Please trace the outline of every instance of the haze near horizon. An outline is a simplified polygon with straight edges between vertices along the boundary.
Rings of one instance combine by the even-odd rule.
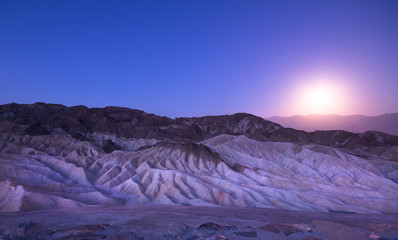
[[[62,104],[67,106],[84,105],[91,107],[122,106],[171,117],[217,115],[245,112],[264,117],[317,114],[360,115],[374,116],[389,112],[398,112],[397,78],[398,46],[398,1],[378,1],[198,1],[55,1],[0,1],[0,8],[0,84],[0,104],[46,102]]]

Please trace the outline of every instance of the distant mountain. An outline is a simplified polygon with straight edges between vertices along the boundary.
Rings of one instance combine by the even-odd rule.
[[[11,212],[60,207],[75,207],[99,205],[162,204],[168,205],[221,206],[274,208],[320,212],[393,213],[398,213],[398,137],[374,131],[355,133],[343,131],[318,131],[310,133],[285,127],[256,116],[244,113],[229,115],[171,119],[127,108],[114,107],[98,108],[88,108],[84,106],[68,107],[53,104],[37,103],[33,104],[9,104],[0,106],[0,212]]]
[[[348,116],[330,115],[316,115],[284,117],[280,117],[276,116],[265,119],[280,124],[284,127],[292,128],[311,132],[319,130],[342,130],[359,133],[369,131],[377,131],[386,133],[392,135],[398,135],[398,113],[389,113],[378,116],[372,116],[372,117],[357,115]]]

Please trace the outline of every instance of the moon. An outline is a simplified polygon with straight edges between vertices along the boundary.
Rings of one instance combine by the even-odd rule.
[[[337,106],[335,105],[338,101],[336,92],[333,86],[329,86],[326,84],[319,84],[314,86],[309,87],[306,91],[303,92],[302,101],[303,106],[308,112],[316,114],[320,114],[331,113],[332,109],[336,109]]]
[[[293,110],[300,115],[323,114],[340,114],[345,112],[346,104],[344,104],[348,102],[343,92],[343,88],[338,80],[328,77],[315,77],[317,78],[307,79],[300,84],[296,89],[292,102]]]

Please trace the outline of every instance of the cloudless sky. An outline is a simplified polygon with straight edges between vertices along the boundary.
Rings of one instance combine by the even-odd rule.
[[[398,112],[398,0],[341,0],[325,1],[321,0],[229,1],[224,0],[138,1],[30,0],[26,1],[2,0],[0,4],[0,105],[12,102],[23,103],[46,102],[63,104],[68,106],[85,105],[90,107],[123,106],[170,117],[230,114],[238,112],[246,112],[265,117],[276,115],[286,116],[305,113],[300,109],[291,107],[303,93],[299,93],[300,85],[311,84],[313,76],[324,76],[344,89],[344,96],[334,96],[340,107],[329,113],[375,115],[390,112]]]

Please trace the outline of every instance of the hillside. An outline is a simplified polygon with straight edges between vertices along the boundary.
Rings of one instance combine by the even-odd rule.
[[[112,107],[91,109],[81,106],[75,107],[39,103],[30,105],[11,104],[0,106],[0,211],[10,212],[59,207],[77,207],[99,205],[120,205],[151,204],[238,207],[256,207],[321,212],[398,213],[398,169],[398,137],[376,132],[367,132],[359,134],[342,131],[320,131],[311,133],[285,128],[277,124],[249,114],[242,113],[231,115],[172,119],[125,108]]]

